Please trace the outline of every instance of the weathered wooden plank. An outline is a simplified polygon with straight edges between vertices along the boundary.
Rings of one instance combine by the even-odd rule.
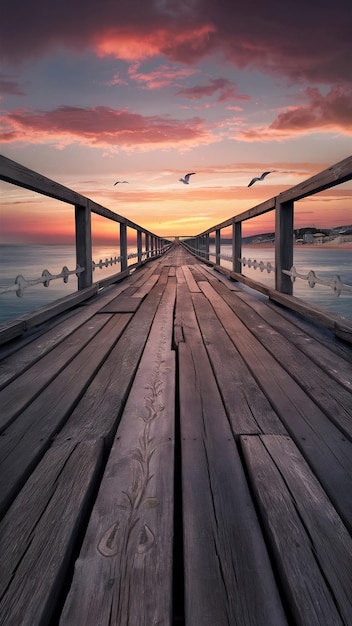
[[[280,202],[286,202],[292,200],[298,200],[314,193],[320,192],[328,188],[331,188],[346,181],[351,180],[352,176],[352,156],[348,156],[348,157],[313,176],[305,180],[297,185],[286,190],[280,194]]]
[[[230,278],[227,274],[221,273],[213,268],[203,264],[199,264],[199,269],[208,280],[210,276],[214,279],[216,279],[225,284],[230,290],[237,291],[239,287],[238,283]]]
[[[159,278],[159,274],[157,274],[153,273],[138,290],[134,293],[132,297],[135,298],[142,298],[146,296],[149,292],[154,285],[155,285]]]
[[[51,624],[56,616],[57,602],[65,585],[70,560],[85,516],[90,503],[101,466],[103,444],[101,440],[77,445],[67,442],[49,450],[3,519],[0,524],[1,573],[0,586],[0,623],[4,625],[38,626],[44,624]]]
[[[56,344],[69,335],[83,323],[94,316],[97,311],[120,293],[128,288],[130,283],[112,285],[100,290],[94,298],[87,301],[81,302],[79,308],[74,308],[70,311],[65,312],[58,317],[56,317],[33,329],[23,337],[17,338],[15,342],[11,342],[12,345],[0,346],[0,382],[1,386],[8,381],[18,372],[23,370],[53,348]]]
[[[319,323],[324,325],[328,328],[335,330],[340,323],[340,316],[325,312],[320,308],[305,302],[294,296],[279,293],[274,290],[268,292],[269,297],[274,301],[284,305]]]
[[[183,265],[182,268],[183,273],[189,289],[192,292],[200,292],[200,290],[191,272],[189,267],[187,265]]]
[[[121,416],[122,409],[126,401],[128,393],[144,348],[153,320],[166,284],[163,276],[144,300],[111,352],[96,374],[63,428],[57,436],[58,440],[69,438],[78,441],[91,438],[101,437],[106,440],[107,445],[111,445]]]
[[[238,292],[239,299],[243,300],[265,320],[269,324],[283,335],[297,348],[306,355],[332,378],[336,380],[349,390],[352,390],[352,346],[350,349],[350,362],[338,354],[331,350],[331,345],[325,345],[308,334],[301,329],[282,315],[282,310],[277,308],[269,307],[267,303],[251,294],[244,292]]]
[[[235,314],[229,315],[229,307],[209,284],[200,282],[199,286],[209,299],[218,317],[225,315],[227,322],[227,332],[271,404],[302,453],[308,460],[348,528],[352,530],[352,492],[351,488],[352,466],[352,445],[322,411],[251,333]]]
[[[269,298],[267,307],[274,311],[279,312],[281,316],[287,319],[296,326],[304,331],[308,335],[318,341],[329,349],[332,354],[336,354],[341,357],[346,359],[350,364],[351,360],[351,347],[347,342],[341,341],[333,331],[328,329],[324,326],[318,325],[311,320],[279,303],[273,301]]]
[[[214,373],[230,420],[233,432],[236,437],[241,434],[269,433],[274,434],[287,434],[286,430],[264,394],[226,333],[226,319],[222,318],[220,322],[209,302],[202,294],[193,294],[192,299],[203,340],[205,346],[212,364]]]
[[[170,344],[175,293],[175,283],[167,287],[155,317],[150,333],[117,433],[79,558],[76,563],[73,581],[60,621],[61,626],[83,623],[87,626],[112,623],[116,625],[135,624],[172,624],[172,577],[174,470],[175,359]]]
[[[197,284],[198,280],[204,280],[204,276],[200,269],[200,267],[199,263],[188,264],[189,270],[190,268],[191,275],[194,279]]]
[[[350,344],[352,344],[352,323],[346,322],[345,320],[343,321],[336,321],[335,330],[335,332],[336,336],[342,339]]]
[[[141,287],[150,277],[154,272],[156,263],[153,262],[140,268],[137,268],[136,272],[135,272],[130,275],[129,282],[133,281],[133,287],[137,288]]]
[[[32,470],[38,462],[50,444],[51,440],[60,429],[77,403],[115,343],[127,323],[128,318],[114,316],[92,340],[18,417],[4,432],[0,440],[0,513],[6,509]]]
[[[50,383],[70,362],[92,339],[110,319],[110,317],[100,316],[96,316],[84,324],[80,327],[67,338],[40,359],[0,391],[0,404],[2,408],[0,420],[0,433],[14,420],[16,416],[28,406],[39,394],[41,390],[46,388]]]
[[[176,275],[177,281],[180,285],[181,284],[186,282],[185,277],[181,268],[182,267],[177,267],[176,270]]]
[[[59,200],[73,204],[86,205],[87,198],[56,182],[0,154],[0,179],[31,190],[36,191]]]
[[[142,298],[133,297],[120,295],[101,309],[100,313],[131,313],[135,312],[138,308],[142,300]]]
[[[4,322],[0,325],[0,345],[12,340],[16,338],[22,334],[25,330],[26,326],[25,327],[25,323],[21,318],[20,320],[16,319],[17,320],[11,320]]]
[[[287,624],[268,557],[237,449],[213,374],[199,332],[197,322],[190,303],[186,304],[186,298],[182,296],[182,313],[188,308],[187,323],[184,328],[185,342],[178,345],[179,359],[183,515],[185,586],[185,619],[187,624],[215,625]]]
[[[327,413],[340,429],[352,440],[352,376],[349,385],[350,389],[346,388],[330,376],[308,357],[297,348],[294,342],[290,341],[249,307],[245,300],[232,293],[222,285],[214,285],[217,291],[250,331],[275,358],[318,406]]]
[[[351,586],[352,582],[352,539],[322,488],[292,440],[287,437],[265,436],[261,437],[242,437],[241,441],[253,489],[258,500],[260,511],[273,552],[283,589],[292,612],[295,624],[318,626],[322,624],[352,624]]]

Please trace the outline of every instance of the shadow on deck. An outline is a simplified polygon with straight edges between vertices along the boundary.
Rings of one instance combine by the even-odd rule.
[[[0,464],[0,547],[1,557],[0,624],[9,626],[181,625],[195,626],[352,624],[352,347],[325,330],[203,265],[178,245],[166,255],[146,265],[118,284],[109,286],[93,298],[0,348],[1,459]]]

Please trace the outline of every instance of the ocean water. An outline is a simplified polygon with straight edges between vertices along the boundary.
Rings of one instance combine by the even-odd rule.
[[[20,245],[0,244],[0,287],[14,284],[17,275],[23,275],[26,280],[39,278],[45,268],[52,274],[60,274],[64,265],[71,271],[76,267],[75,246],[59,245]],[[352,250],[343,248],[339,249],[306,248],[302,246],[294,246],[294,264],[298,272],[304,274],[313,269],[318,277],[328,281],[338,274],[343,283],[352,286]],[[62,278],[51,281],[47,288],[41,284],[25,289],[22,297],[17,297],[15,292],[0,294],[0,323],[16,318],[77,290],[77,277],[73,275],[68,277],[68,282],[64,283]],[[330,287],[320,285],[310,288],[307,281],[296,279],[293,286],[295,296],[319,306],[324,310],[352,319],[352,292],[342,292],[338,298]],[[269,262],[274,266],[274,248],[243,246],[242,256],[265,264]],[[274,287],[274,272],[270,273],[245,266],[242,270],[244,274],[266,285]],[[93,260],[97,263],[101,260],[109,259],[119,255],[119,250],[111,247],[95,246],[93,250]],[[112,275],[121,270],[118,264],[94,270],[93,282]],[[231,255],[231,246],[222,245],[221,254]],[[222,259],[221,264],[227,267],[232,268],[231,262]],[[136,252],[136,247],[130,247],[128,252]],[[209,252],[214,252],[212,245]],[[132,259],[130,264],[136,260]]]
[[[60,274],[65,265],[70,271],[76,269],[75,245],[26,245],[0,244],[0,288],[15,284],[16,276],[21,275],[27,280],[40,278],[44,269],[48,270],[53,275]],[[25,289],[22,296],[18,297],[15,292],[0,293],[0,323],[13,319],[30,312],[38,308],[77,291],[77,278],[74,273],[68,277],[68,282],[64,283],[62,278],[52,280],[47,288],[42,284],[31,286]],[[114,249],[106,246],[93,246],[92,258],[95,263],[119,256],[119,248]],[[96,268],[93,273],[93,283],[120,272],[120,263],[101,268]],[[132,246],[128,248],[128,253],[135,253],[137,248]],[[134,263],[136,259],[131,259],[128,264]]]
[[[338,275],[343,284],[352,286],[352,250],[345,248],[316,248],[301,246],[294,246],[294,265],[297,272],[306,275],[312,269],[318,278],[328,281]],[[317,284],[312,288],[306,280],[297,278],[293,284],[293,295],[319,307],[323,310],[334,313],[352,320],[352,292],[344,291],[337,297],[331,287]],[[275,267],[275,254],[274,247],[254,246],[242,246],[242,258],[250,259],[258,262],[262,261],[265,265],[269,262]],[[242,266],[242,273],[251,278],[266,285],[275,288],[275,272],[263,271],[246,266]],[[231,246],[221,245],[221,254],[231,255]],[[220,264],[232,270],[232,263],[222,259]],[[215,248],[210,247],[210,252],[214,252]],[[211,256],[209,260],[215,260]]]

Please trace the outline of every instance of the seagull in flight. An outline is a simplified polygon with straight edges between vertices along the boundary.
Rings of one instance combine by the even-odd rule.
[[[196,174],[194,173],[189,173],[185,175],[184,178],[180,178],[179,181],[184,183],[185,184],[189,184],[189,180],[190,176]]]
[[[114,184],[114,186],[120,183],[128,183],[128,181],[124,181],[126,180],[122,181],[116,181]]]
[[[260,177],[255,177],[249,182],[248,187],[249,187],[255,183],[256,181],[260,181],[264,179],[267,175],[273,172],[274,171],[265,171],[267,172],[263,172]]]

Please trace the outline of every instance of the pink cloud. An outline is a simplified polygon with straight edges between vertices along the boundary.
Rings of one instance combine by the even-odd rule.
[[[164,64],[157,67],[150,71],[142,71],[139,63],[135,63],[130,66],[128,73],[131,79],[143,85],[150,90],[163,88],[173,83],[178,80],[190,77],[197,72],[197,70],[185,67],[177,67]]]
[[[326,96],[322,95],[318,88],[309,88],[305,92],[309,100],[308,105],[292,109],[285,113],[281,113],[271,125],[270,128],[281,130],[290,130],[319,129],[336,130],[343,127],[345,131],[352,132],[352,90],[345,90],[341,87],[333,87]]]
[[[125,109],[118,110],[103,106],[88,108],[62,106],[54,110],[37,112],[20,110],[8,114],[4,119],[4,125],[3,132],[0,136],[1,141],[20,141],[28,143],[41,142],[52,142],[62,146],[78,141],[93,146],[108,146],[130,150],[154,147],[181,146],[185,149],[190,146],[205,143],[209,143],[216,140],[205,127],[202,119],[195,117],[191,119],[179,121],[168,116],[144,116],[130,112]]]
[[[245,94],[239,94],[237,91],[237,87],[229,80],[222,78],[211,79],[208,85],[199,85],[183,89],[177,92],[177,95],[193,100],[197,100],[205,97],[209,97],[218,92],[217,102],[219,103],[231,100],[239,100],[241,101],[250,100],[250,96]]]
[[[247,141],[267,141],[284,139],[301,134],[305,134],[317,131],[342,133],[352,135],[352,89],[345,89],[341,87],[333,87],[325,96],[317,88],[307,88],[305,93],[309,101],[306,105],[298,107],[291,107],[285,112],[280,113],[268,128],[254,128],[240,132],[237,138]]]

